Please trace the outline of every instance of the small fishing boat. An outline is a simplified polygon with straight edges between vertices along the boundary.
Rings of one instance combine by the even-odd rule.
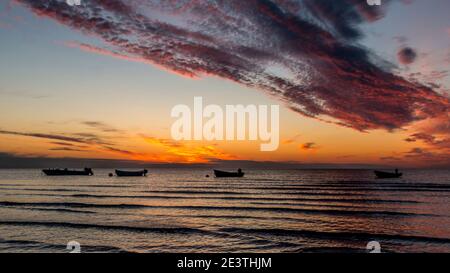
[[[94,174],[91,168],[86,168],[83,170],[70,170],[66,168],[67,169],[46,169],[42,170],[43,173],[49,176],[90,176],[94,175]]]
[[[148,172],[148,170],[144,169],[145,170],[137,171],[129,171],[115,170],[116,175],[119,177],[133,177],[146,176]]]
[[[378,179],[379,178],[400,178],[402,175],[402,173],[399,173],[397,169],[395,172],[390,172],[378,171],[374,171],[374,172]]]
[[[244,174],[241,169],[237,169],[239,170],[236,172],[231,172],[216,170],[214,170],[215,177],[243,177],[244,175]]]

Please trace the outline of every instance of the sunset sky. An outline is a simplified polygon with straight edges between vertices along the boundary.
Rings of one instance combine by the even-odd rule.
[[[121,159],[154,162],[203,163],[219,160],[243,160],[311,163],[374,164],[397,166],[450,166],[450,119],[449,115],[450,65],[450,0],[400,0],[382,1],[382,7],[368,7],[366,1],[348,0],[332,1],[318,0],[204,1],[82,0],[82,5],[71,7],[61,0],[0,0],[0,153],[5,157],[55,157]],[[195,96],[202,96],[205,104],[233,104],[280,105],[280,148],[273,152],[259,152],[260,141],[203,141],[177,142],[171,139],[170,128],[174,120],[170,115],[171,108],[178,104],[192,105]]]

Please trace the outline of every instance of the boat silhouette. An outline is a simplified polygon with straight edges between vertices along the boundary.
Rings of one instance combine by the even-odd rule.
[[[379,178],[400,178],[402,175],[402,173],[399,173],[398,170],[395,170],[395,172],[390,172],[378,171],[374,171],[374,172],[378,179]]]
[[[243,177],[244,175],[244,174],[241,169],[237,169],[239,170],[236,172],[230,172],[218,170],[214,170],[215,177]]]
[[[115,172],[118,177],[131,177],[146,176],[146,175],[148,172],[149,171],[145,169],[140,171],[129,171],[117,170],[116,168]]]
[[[64,169],[46,169],[42,170],[43,173],[49,176],[90,176],[94,175],[94,174],[91,168],[84,168],[84,170],[70,170],[66,168]]]

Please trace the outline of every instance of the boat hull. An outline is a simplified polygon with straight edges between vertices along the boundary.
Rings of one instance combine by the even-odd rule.
[[[92,176],[93,174],[92,170],[76,170],[56,169],[45,169],[41,171],[48,176]]]
[[[400,178],[402,175],[402,173],[394,173],[378,171],[374,171],[374,172],[378,179],[379,178]]]
[[[137,171],[127,171],[115,170],[116,175],[119,177],[138,177],[147,176],[145,175],[149,172],[147,170]]]
[[[243,177],[244,175],[244,173],[242,172],[229,172],[217,170],[214,170],[215,177]]]

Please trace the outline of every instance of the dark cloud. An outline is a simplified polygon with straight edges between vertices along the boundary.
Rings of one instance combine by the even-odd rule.
[[[439,151],[423,148],[416,147],[405,153],[402,158],[404,162],[405,161],[411,160],[414,162],[421,162],[422,165],[435,166],[450,168],[450,153],[447,151]]]
[[[14,131],[0,130],[0,134],[7,135],[11,135],[27,137],[38,138],[50,140],[62,141],[65,142],[64,145],[68,146],[74,143],[78,144],[97,145],[114,145],[109,141],[105,140],[102,136],[96,134],[88,133],[82,133],[60,134],[34,133],[35,132],[20,132]],[[62,143],[58,144],[62,146]]]
[[[418,154],[422,155],[426,153],[424,149],[420,148],[414,148],[412,149],[408,152],[405,154],[412,155],[418,155]]]
[[[312,142],[307,142],[309,143],[304,143],[301,147],[302,149],[307,150],[316,149],[317,147],[316,143]]]
[[[361,25],[382,17],[389,1],[383,1],[382,7],[367,6],[364,1],[348,0],[303,0],[267,0],[193,1],[189,0],[171,1],[157,1],[84,0],[81,7],[68,7],[64,0],[16,0],[28,7],[37,15],[51,19],[87,34],[101,39],[105,44],[105,48],[90,47],[90,51],[107,52],[112,56],[119,56],[154,64],[184,76],[195,77],[203,75],[215,75],[254,88],[262,90],[280,99],[292,109],[300,114],[360,130],[381,129],[393,130],[417,121],[440,115],[449,110],[449,99],[420,83],[407,80],[395,74],[367,49],[357,45],[358,39],[364,35],[361,31]],[[289,72],[280,76],[269,71],[271,66],[278,66]],[[416,57],[408,50],[402,53],[410,63]]]
[[[77,146],[71,143],[63,142],[54,141],[56,142],[52,142],[50,143],[55,145],[62,146],[71,147],[75,147]]]
[[[85,121],[81,123],[83,124],[106,133],[117,133],[121,132],[121,131],[103,122],[97,121]]]
[[[442,151],[448,151],[450,154],[450,137],[445,136],[445,135],[442,137],[438,137],[434,135],[429,133],[420,132],[418,133],[412,134],[411,136],[405,139],[405,141],[410,142],[421,141],[426,144],[427,144],[431,147],[438,148]]]
[[[363,36],[358,27],[362,23],[366,21],[374,21],[380,19],[384,14],[383,8],[387,5],[386,1],[383,6],[369,6],[366,2],[357,0],[343,1],[315,0],[305,0],[304,2],[306,7],[310,10],[311,14],[321,23],[326,23],[326,27],[332,32],[339,35],[341,37],[348,39],[355,39]]]
[[[143,154],[127,150],[115,148],[116,147],[107,146],[103,146],[103,150],[104,149],[107,151],[113,152],[129,156],[143,156]]]
[[[20,132],[12,131],[0,130],[0,134],[44,139],[51,140],[50,143],[55,145],[58,147],[50,148],[51,151],[89,151],[101,149],[102,150],[128,156],[142,156],[142,154],[127,150],[116,148],[114,144],[109,141],[104,140],[102,136],[90,133],[74,133],[69,135],[57,134],[46,134],[38,133]]]
[[[83,133],[73,133],[72,135],[84,141],[84,143],[90,144],[107,145],[112,145],[111,141],[105,139],[108,137],[92,133],[87,133],[81,132]]]
[[[380,157],[380,160],[387,161],[400,161],[403,159],[400,157],[391,156],[388,156],[384,157]]]
[[[91,139],[81,138],[71,136],[59,135],[52,134],[34,133],[20,132],[10,131],[0,130],[0,134],[8,135],[12,135],[28,137],[40,138],[44,139],[53,140],[57,140],[70,142],[81,143],[90,144],[92,143]]]
[[[67,142],[53,141],[49,143],[56,146],[55,148],[51,148],[50,150],[55,151],[85,151],[89,150],[90,147],[91,146],[82,144],[82,145],[74,143]]]
[[[49,150],[54,151],[61,151],[78,152],[87,152],[88,150],[79,149],[66,147],[58,147],[54,148],[50,148]]]
[[[417,52],[413,49],[409,47],[404,47],[399,50],[397,54],[398,58],[398,61],[402,64],[406,65],[411,64],[416,60],[417,56]]]
[[[66,157],[62,158],[48,157],[44,155],[39,156],[35,155],[26,156],[18,154],[0,152],[0,168],[68,168],[66,167],[74,168],[82,168],[86,167],[99,168],[134,168],[152,165],[150,163],[127,160],[101,159],[103,158],[94,159],[86,158],[68,158]]]
[[[422,140],[429,143],[433,143],[436,139],[437,138],[432,135],[431,135],[424,133],[416,133],[410,136],[414,138],[415,139],[417,139]]]

